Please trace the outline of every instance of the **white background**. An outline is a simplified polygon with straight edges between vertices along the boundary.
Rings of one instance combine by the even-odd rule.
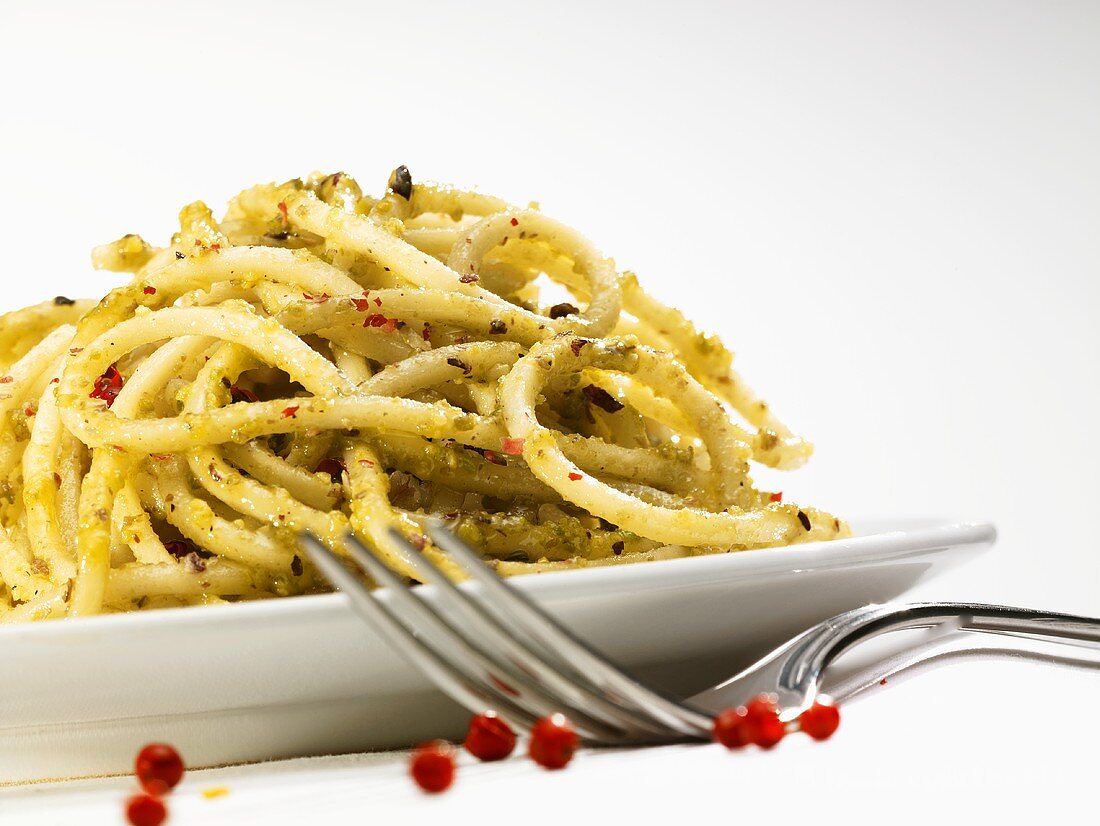
[[[201,197],[216,207],[250,183],[342,168],[376,191],[400,162],[417,176],[478,187],[576,224],[618,262],[736,348],[742,373],[819,448],[808,469],[774,483],[792,498],[852,516],[943,515],[993,519],[1002,538],[992,555],[923,589],[923,597],[980,599],[1100,614],[1098,314],[1100,307],[1100,3],[1057,2],[485,3],[17,3],[0,0],[0,140],[3,309],[58,294],[101,295],[117,278],[90,270],[88,249],[130,231],[166,240],[180,205]],[[585,756],[569,771],[551,776],[520,764],[467,770],[451,795],[426,802],[408,789],[399,759],[379,767],[310,765],[283,778],[276,794],[255,771],[219,802],[181,798],[173,822],[360,822],[393,805],[410,821],[444,817],[559,822],[612,812],[640,821],[677,814],[893,822],[981,814],[984,820],[1067,816],[1092,802],[1097,715],[1087,702],[1100,694],[1096,675],[1010,665],[972,665],[928,676],[851,708],[838,739],[826,746],[789,742],[771,754],[725,755],[715,747]],[[20,822],[117,822],[119,791],[96,787],[0,796],[0,814],[21,812]]]

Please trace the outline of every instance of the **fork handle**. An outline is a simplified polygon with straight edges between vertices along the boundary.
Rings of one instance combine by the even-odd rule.
[[[833,658],[859,640],[893,631],[956,622],[961,630],[990,633],[1006,633],[1036,635],[1054,640],[1058,639],[1073,643],[1100,644],[1100,619],[1070,614],[977,603],[929,602],[897,605],[872,606],[840,615],[822,624],[838,631],[846,628],[843,644],[834,648]]]
[[[968,657],[1012,657],[1100,669],[1100,619],[1070,614],[985,604],[944,602],[873,606],[842,614],[818,626],[801,639],[804,656],[793,658],[799,665],[780,677],[781,683],[804,686],[811,678],[837,701],[848,700],[889,678]],[[842,654],[868,640],[891,632],[931,627],[935,632],[931,638],[895,651],[849,674],[832,677],[825,670]]]
[[[868,606],[841,614],[810,628],[755,665],[725,683],[691,699],[706,709],[717,709],[742,702],[759,691],[776,692],[786,719],[795,716],[812,702],[819,691],[827,691],[837,702],[848,699],[892,676],[970,656],[1009,656],[1088,667],[1100,667],[1100,619],[1076,615],[986,604],[941,602]],[[859,670],[826,683],[826,670],[839,656],[876,637],[894,632],[922,628],[932,629],[931,640],[880,656]]]
[[[1100,669],[1100,645],[1074,642],[1061,637],[1055,638],[1006,633],[1001,634],[961,629],[936,634],[930,639],[895,649],[889,653],[855,667],[845,667],[845,663],[835,663],[826,669],[821,678],[820,690],[838,702],[846,702],[869,690],[896,683],[900,677],[906,678],[920,672],[963,659],[986,658],[1011,658],[1067,666]]]

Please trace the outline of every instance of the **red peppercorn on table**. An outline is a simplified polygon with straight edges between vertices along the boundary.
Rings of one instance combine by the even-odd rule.
[[[741,819],[770,817],[780,808],[786,817],[828,823],[875,818],[875,822],[909,823],[950,811],[953,817],[980,816],[996,820],[1041,807],[1051,819],[1069,818],[1079,794],[1092,782],[1091,763],[1082,759],[1084,735],[1097,736],[1096,721],[1034,720],[1027,742],[1050,756],[1028,764],[1029,783],[1010,798],[996,796],[1021,769],[1020,720],[1032,708],[1050,708],[1051,698],[1095,692],[1095,675],[1007,663],[975,663],[928,674],[845,708],[843,725],[829,741],[819,743],[808,737],[789,737],[773,750],[748,749],[732,752],[718,744],[607,751],[581,749],[567,768],[553,772],[532,763],[520,747],[505,761],[482,763],[459,749],[453,786],[437,796],[424,793],[410,780],[407,751],[308,759],[189,772],[166,799],[173,825],[342,823],[373,822],[539,823],[584,822],[632,814],[641,822],[706,816],[722,809],[735,809]],[[0,788],[0,823],[118,825],[125,801],[138,787],[129,777]],[[967,704],[978,693],[966,689],[987,680],[1004,680],[1013,690],[990,696],[981,711]]]

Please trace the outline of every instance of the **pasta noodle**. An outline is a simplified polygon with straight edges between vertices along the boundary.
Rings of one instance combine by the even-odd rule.
[[[179,232],[162,248],[131,234],[93,251],[94,265],[134,276],[97,303],[61,297],[0,317],[0,621],[15,621],[265,598],[325,590],[296,544],[305,529],[339,552],[348,530],[375,546],[397,572],[413,578],[413,567],[387,531],[395,526],[455,576],[460,574],[422,532],[429,519],[442,519],[507,575],[707,554],[835,538],[849,533],[841,520],[752,486],[750,462],[793,470],[812,452],[742,381],[724,344],[642,290],[634,274],[618,272],[581,234],[539,212],[476,193],[414,181],[401,166],[380,198],[370,197],[343,173],[252,187],[234,198],[221,222],[202,201],[182,209]],[[543,296],[555,291],[569,299],[550,305]]]

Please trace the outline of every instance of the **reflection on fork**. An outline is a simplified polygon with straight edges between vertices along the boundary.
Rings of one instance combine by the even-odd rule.
[[[1100,619],[980,604],[938,603],[867,607],[850,611],[812,627],[734,677],[685,701],[676,700],[634,678],[558,623],[518,589],[499,578],[475,551],[440,526],[427,530],[432,539],[473,581],[457,587],[395,529],[390,532],[423,580],[437,588],[439,608],[433,608],[351,534],[344,540],[352,561],[382,587],[373,591],[346,568],[343,561],[307,534],[301,539],[322,572],[348,596],[357,612],[442,690],[475,714],[492,708],[518,730],[528,731],[539,718],[558,712],[567,715],[588,743],[613,745],[646,744],[711,739],[712,714],[762,693],[775,695],[785,720],[791,720],[815,701],[824,680],[835,701],[842,702],[889,677],[966,656],[1012,656],[1100,669]],[[888,653],[840,676],[825,672],[841,654],[868,640],[894,631],[928,628],[925,639]]]

